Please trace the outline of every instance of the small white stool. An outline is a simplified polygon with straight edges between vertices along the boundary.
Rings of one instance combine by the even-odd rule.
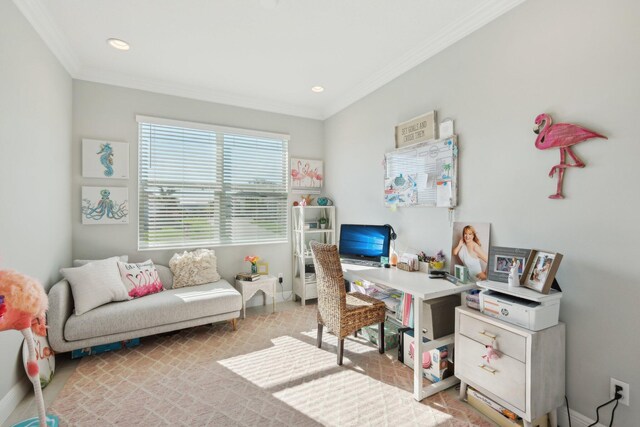
[[[276,312],[276,289],[277,277],[266,275],[255,281],[248,281],[236,280],[236,287],[242,296],[243,306],[243,318],[246,318],[246,302],[251,298],[259,291],[263,291],[264,295],[263,305],[266,305],[267,295],[272,296],[273,312]]]

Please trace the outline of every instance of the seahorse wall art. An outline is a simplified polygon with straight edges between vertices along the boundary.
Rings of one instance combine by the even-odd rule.
[[[113,174],[113,149],[110,143],[105,143],[100,145],[100,150],[96,154],[100,155],[100,162],[105,169],[103,174],[107,177],[111,177]]]
[[[127,188],[119,188],[83,187],[82,192],[82,216],[83,224],[119,224],[128,223],[128,211]]]
[[[102,140],[86,139],[82,139],[82,176],[92,178],[123,179],[129,178],[129,144],[125,142],[119,142]]]

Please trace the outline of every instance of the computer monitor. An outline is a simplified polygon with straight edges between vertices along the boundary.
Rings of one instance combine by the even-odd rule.
[[[382,257],[389,258],[389,248],[391,237],[391,227],[387,225],[368,225],[342,224],[340,229],[339,252],[341,258],[346,259],[375,262],[380,263]]]

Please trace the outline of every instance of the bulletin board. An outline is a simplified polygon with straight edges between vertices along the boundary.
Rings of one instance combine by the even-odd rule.
[[[457,138],[455,135],[443,139],[429,141],[402,148],[389,152],[385,156],[384,200],[385,206],[392,207],[426,206],[452,208],[457,205],[457,189],[458,151]]]

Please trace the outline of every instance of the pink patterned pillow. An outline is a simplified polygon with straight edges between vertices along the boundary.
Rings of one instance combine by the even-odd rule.
[[[161,292],[164,288],[157,271],[152,261],[150,260],[141,263],[126,263],[118,261],[118,266],[122,280],[130,297],[136,298],[155,293]]]

